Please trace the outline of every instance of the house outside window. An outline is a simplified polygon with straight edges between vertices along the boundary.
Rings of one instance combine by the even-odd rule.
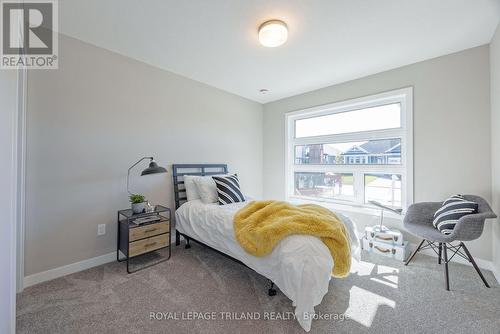
[[[376,201],[394,208],[405,208],[413,201],[412,87],[380,94],[293,112],[286,114],[286,189],[288,199],[302,199],[347,204],[357,206],[366,206],[369,201]]]

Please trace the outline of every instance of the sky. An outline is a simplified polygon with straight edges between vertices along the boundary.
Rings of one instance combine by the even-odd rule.
[[[377,130],[383,129],[396,128],[401,127],[401,116],[400,103],[369,108],[339,113],[305,119],[297,120],[295,126],[295,133],[297,138],[315,136],[338,134]]]

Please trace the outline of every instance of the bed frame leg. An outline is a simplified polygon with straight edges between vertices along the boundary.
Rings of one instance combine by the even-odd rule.
[[[190,249],[191,247],[190,243],[190,239],[188,237],[184,237],[186,238],[186,242],[185,249]]]
[[[271,296],[275,296],[277,293],[276,289],[272,288],[274,287],[274,283],[271,281],[270,280],[271,286],[268,291],[268,295]]]
[[[180,236],[181,236],[179,232],[177,230],[176,233],[175,245],[178,246],[180,245]]]

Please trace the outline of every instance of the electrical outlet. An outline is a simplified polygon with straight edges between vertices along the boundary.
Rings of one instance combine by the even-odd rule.
[[[106,224],[99,224],[98,227],[98,233],[97,231],[98,236],[103,235],[106,233]]]

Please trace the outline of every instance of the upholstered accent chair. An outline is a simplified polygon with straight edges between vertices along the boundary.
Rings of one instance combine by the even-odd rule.
[[[405,266],[409,264],[418,251],[431,248],[438,256],[438,264],[444,264],[445,286],[446,290],[450,290],[448,263],[455,255],[460,256],[470,262],[479,275],[486,287],[490,287],[469,251],[463,242],[474,240],[480,237],[483,231],[485,220],[497,217],[488,204],[484,199],[478,196],[470,195],[464,195],[465,200],[476,202],[478,205],[477,213],[468,215],[460,218],[452,233],[447,235],[440,232],[433,225],[434,214],[441,206],[442,202],[425,202],[413,204],[409,207],[404,219],[404,226],[407,231],[416,236],[423,239],[418,246],[405,263]],[[447,252],[451,251],[451,257]]]

